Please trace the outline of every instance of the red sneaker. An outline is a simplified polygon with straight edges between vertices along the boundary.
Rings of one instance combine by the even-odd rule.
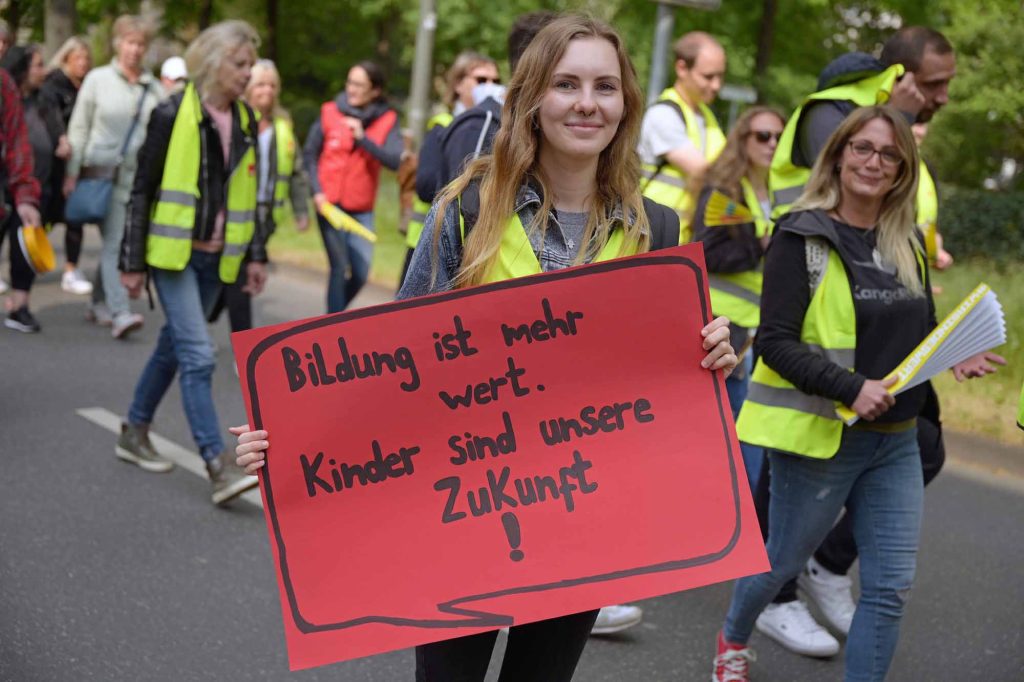
[[[717,635],[717,654],[714,661],[714,669],[712,682],[749,682],[748,671],[749,663],[757,660],[754,651],[745,645],[726,642],[721,631]]]

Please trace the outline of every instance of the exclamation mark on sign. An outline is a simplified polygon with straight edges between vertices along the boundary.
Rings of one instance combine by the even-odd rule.
[[[524,553],[518,549],[521,543],[521,539],[520,526],[517,518],[514,513],[506,512],[501,517],[505,532],[508,538],[509,544],[512,549],[509,555],[513,561],[521,561],[524,557]]]

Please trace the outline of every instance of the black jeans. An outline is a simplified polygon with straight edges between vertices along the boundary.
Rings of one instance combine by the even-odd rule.
[[[8,234],[9,241],[10,276],[12,289],[26,292],[30,291],[36,275],[21,250],[18,235],[18,231],[22,224],[21,220],[16,210],[12,206],[3,221],[0,231]]]
[[[598,611],[589,611],[580,613],[511,627],[498,682],[570,682],[597,616]],[[484,633],[416,646],[416,682],[482,682],[485,677],[498,631]]]
[[[917,438],[920,451],[924,486],[928,485],[938,474],[944,465],[945,453],[937,394],[929,381],[925,404],[917,420]],[[813,558],[823,567],[834,574],[845,575],[857,559],[858,553],[852,530],[852,523],[847,513],[843,515],[816,551]],[[769,470],[766,460],[755,494],[755,506],[762,529],[762,535],[766,539],[768,534]],[[782,588],[773,603],[784,603],[797,599],[797,587],[795,578]]]
[[[225,308],[228,312],[231,332],[238,332],[252,329],[252,306],[251,295],[242,290],[247,281],[245,266],[244,262],[235,282],[223,286],[220,294],[214,303],[212,310],[207,314],[207,321],[212,324],[216,322]]]

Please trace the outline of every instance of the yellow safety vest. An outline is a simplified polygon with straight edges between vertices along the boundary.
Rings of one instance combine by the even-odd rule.
[[[756,269],[738,273],[708,273],[708,282],[712,308],[715,316],[727,316],[731,322],[748,329],[758,327],[760,317],[760,302],[763,279],[762,269],[759,265]],[[745,203],[754,215],[755,234],[758,239],[769,233],[771,224],[769,219],[763,215],[760,203],[750,182],[744,177],[740,181]]]
[[[759,358],[754,369],[748,394],[736,422],[739,441],[818,459],[831,459],[839,449],[844,426],[835,411],[840,404],[825,397],[803,393]],[[801,330],[801,342],[814,352],[852,372],[854,368],[856,343],[856,318],[851,287],[840,255],[821,238],[808,243],[808,261],[815,252],[822,256],[821,248],[828,251],[820,266],[824,268],[819,283],[814,288]],[[925,280],[925,261],[915,247],[922,282]]]
[[[485,279],[483,283],[492,283],[542,273],[542,268],[530,242],[525,228],[517,213],[510,218],[502,235],[502,239],[497,260]],[[624,230],[618,225],[612,232],[607,242],[595,259],[594,263],[637,254],[638,250],[634,247],[621,252],[624,238]],[[465,226],[460,210],[460,231],[465,241]]]
[[[278,117],[273,120],[276,154],[276,176],[274,180],[273,205],[273,216],[275,224],[281,225],[290,213],[289,197],[290,193],[290,184],[295,165],[296,141],[291,124],[282,117]]]
[[[203,116],[202,105],[192,82],[185,87],[183,99],[175,117],[157,198],[152,211],[146,245],[146,263],[152,267],[176,271],[184,270],[190,260],[195,222],[196,204],[200,196],[198,185],[201,161],[200,123]],[[219,265],[219,276],[223,283],[233,283],[236,279],[243,259],[255,230],[255,211],[257,200],[257,183],[255,145],[246,150],[228,181],[225,223],[225,242]],[[243,131],[250,126],[248,110],[236,102],[234,109]]]
[[[643,195],[674,210],[680,216],[680,243],[688,243],[691,238],[690,222],[695,201],[693,194],[687,190],[688,178],[681,170],[669,163],[665,163],[660,170],[658,164],[644,164],[642,169],[644,178]],[[692,107],[684,102],[673,86],[664,90],[659,97],[659,102],[670,101],[678,105],[682,113],[688,138],[695,147],[702,150],[706,159],[710,162],[716,159],[725,145],[726,139],[712,111],[703,103],[697,104],[705,123],[705,140],[701,139],[697,119]]]
[[[796,145],[796,130],[804,108],[811,102],[827,100],[852,102],[859,106],[870,106],[886,102],[897,79],[904,71],[903,65],[896,64],[877,74],[853,83],[842,85],[811,94],[803,102],[794,112],[788,120],[773,157],[770,169],[769,184],[771,191],[772,218],[777,219],[789,210],[790,205],[799,197],[810,175],[811,168],[794,165],[792,158]]]
[[[930,261],[934,263],[937,253],[937,235],[938,201],[936,185],[925,163],[921,159],[919,169],[919,182],[916,195],[916,223],[923,235],[927,254]]]
[[[414,196],[411,216],[407,227],[406,244],[408,248],[414,249],[418,243],[419,239],[424,227],[424,222],[432,204],[420,200],[418,196]],[[437,114],[427,121],[426,131],[438,126],[447,127],[454,118],[452,114],[444,112]]]

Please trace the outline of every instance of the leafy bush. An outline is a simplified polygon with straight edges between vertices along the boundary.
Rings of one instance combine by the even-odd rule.
[[[946,248],[957,258],[985,258],[1003,266],[1013,263],[1024,263],[1024,192],[991,192],[983,190],[945,188],[940,206],[939,225]]]

